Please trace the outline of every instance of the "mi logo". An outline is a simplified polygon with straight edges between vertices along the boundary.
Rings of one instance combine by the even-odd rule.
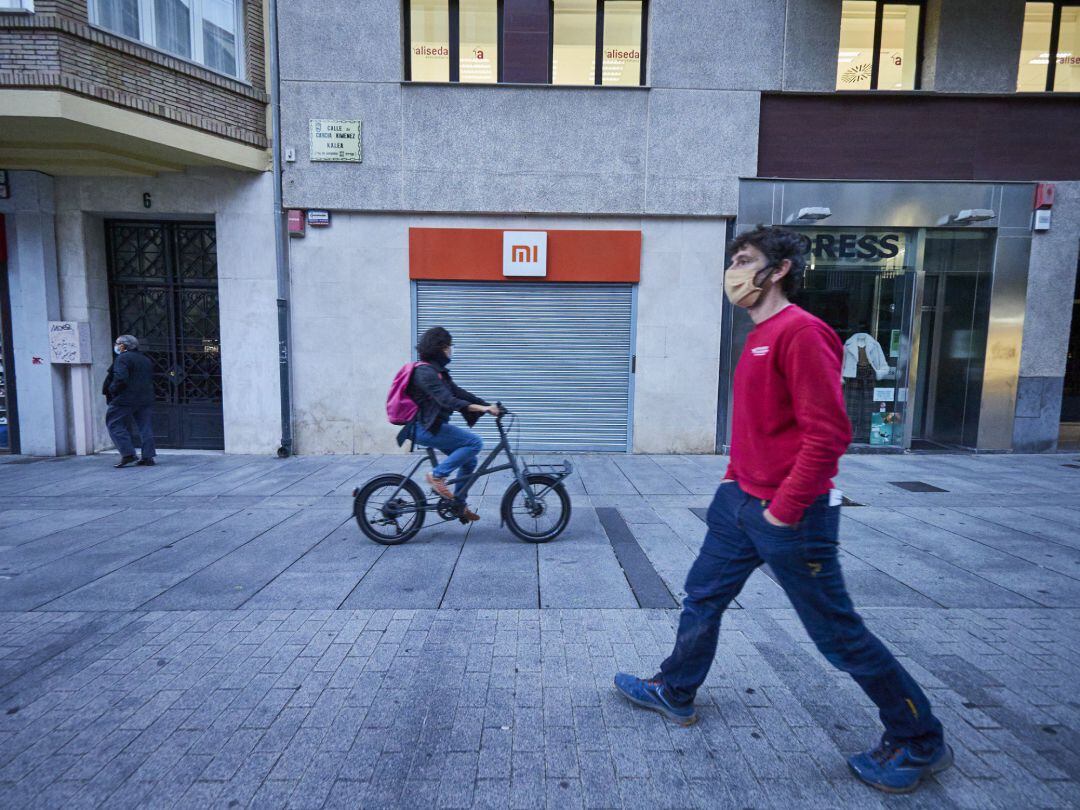
[[[536,263],[538,259],[538,246],[534,245],[511,245],[511,263]]]
[[[503,276],[546,277],[547,271],[547,233],[543,231],[503,231]]]

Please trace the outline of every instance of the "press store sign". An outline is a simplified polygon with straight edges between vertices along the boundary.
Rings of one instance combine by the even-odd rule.
[[[810,241],[810,252],[815,264],[822,265],[884,265],[903,266],[907,242],[902,232],[848,232],[830,231],[828,232],[804,232]]]
[[[309,155],[311,161],[336,162],[361,162],[361,120],[344,120],[310,119]]]

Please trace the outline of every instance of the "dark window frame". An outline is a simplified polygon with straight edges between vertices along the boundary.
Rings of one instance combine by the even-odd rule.
[[[449,77],[447,83],[460,84],[460,0],[448,0]],[[405,82],[412,81],[411,2],[408,0],[402,4],[402,34],[403,74]],[[597,14],[594,86],[602,86],[604,11],[607,0],[597,0]],[[496,84],[503,84],[504,44],[504,0],[496,0],[498,50],[496,65]],[[640,76],[638,86],[646,86],[649,0],[640,0],[642,8]],[[552,85],[553,74],[554,24],[554,0],[549,0],[549,32],[546,85]]]
[[[460,83],[460,7],[459,0],[448,0],[448,13],[449,83]],[[411,63],[412,59],[411,26],[411,0],[407,0],[402,5],[403,59],[403,73],[405,81],[412,81]],[[496,83],[503,83],[503,42],[504,20],[504,0],[496,0],[497,30],[496,34],[498,43],[496,65]]]
[[[924,54],[924,47],[926,16],[926,0],[873,0],[876,4],[875,9],[874,29],[871,62],[871,82],[869,91],[878,92],[908,92],[921,89]],[[880,55],[884,9],[885,5],[894,6],[919,6],[919,15],[916,46],[914,84],[913,88],[907,89],[889,89],[881,90],[878,86],[880,63]],[[837,88],[836,92],[859,92],[853,91],[841,90]]]
[[[605,7],[607,0],[597,0],[596,43],[594,57],[594,81],[592,86],[609,86],[613,87],[621,85],[602,85],[603,52]],[[649,0],[640,0],[642,11],[642,18],[640,50],[641,54],[639,82],[637,86],[646,86],[647,47],[648,33]],[[548,60],[548,83],[553,84],[554,27],[555,7],[555,0],[549,0],[549,37]],[[588,85],[559,85],[563,86],[590,86]]]
[[[1030,92],[1042,92],[1053,93],[1056,79],[1057,56],[1060,44],[1061,13],[1063,8],[1069,8],[1080,7],[1080,0],[1028,0],[1025,4],[1025,15],[1024,20],[1026,21],[1027,6],[1036,1],[1053,4],[1053,9],[1050,34],[1050,40],[1048,46],[1048,61],[1045,86],[1043,91],[1026,91]]]

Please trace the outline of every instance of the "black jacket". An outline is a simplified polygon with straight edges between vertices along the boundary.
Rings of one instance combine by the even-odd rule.
[[[106,379],[104,390],[109,403],[120,406],[141,407],[154,404],[154,391],[151,360],[137,350],[127,350],[116,357]]]
[[[426,365],[419,365],[414,369],[406,392],[418,406],[417,423],[433,434],[437,434],[442,424],[446,422],[455,410],[462,413],[470,427],[479,419],[481,414],[467,411],[468,404],[477,404],[487,406],[487,402],[468,391],[457,386],[443,364],[432,361],[425,361]]]

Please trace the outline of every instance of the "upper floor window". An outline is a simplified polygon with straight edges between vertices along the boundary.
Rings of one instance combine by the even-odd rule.
[[[90,0],[90,21],[101,27],[180,57],[200,63],[214,70],[233,76],[240,76],[243,68],[242,51],[242,15],[241,0]]]
[[[845,0],[842,4],[842,14],[836,80],[836,90],[910,90],[919,87],[921,52],[922,2],[889,3],[878,0]]]
[[[0,0],[0,12],[7,11],[19,11],[34,12],[33,0]]]
[[[1017,92],[1080,92],[1080,0],[1056,0],[1056,2],[1026,2],[1017,84]]]
[[[547,49],[532,47],[505,56],[513,61],[515,75],[545,78],[551,84],[632,86],[644,84],[645,0],[551,0],[547,22],[533,18],[515,31],[519,42],[530,39],[533,44],[547,40]],[[410,0],[406,17],[407,39],[406,79],[413,81],[491,83],[504,82],[504,14],[516,11],[516,0]],[[508,81],[522,80],[510,75]]]

